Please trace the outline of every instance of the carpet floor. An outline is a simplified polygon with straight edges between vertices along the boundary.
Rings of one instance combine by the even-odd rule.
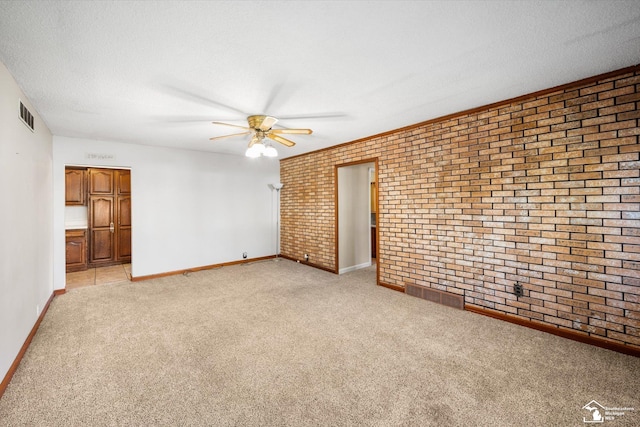
[[[0,403],[0,426],[140,426],[144,425],[183,426],[326,426],[583,426],[594,414],[587,406],[599,404],[607,426],[640,426],[640,359],[467,312],[450,308],[375,286],[375,269],[368,268],[339,276],[286,260],[271,260],[133,283],[127,282],[77,289],[55,298]]]

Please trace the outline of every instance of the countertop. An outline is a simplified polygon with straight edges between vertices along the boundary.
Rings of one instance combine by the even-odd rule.
[[[85,229],[87,229],[88,228],[87,223],[77,222],[69,222],[65,223],[65,230]]]

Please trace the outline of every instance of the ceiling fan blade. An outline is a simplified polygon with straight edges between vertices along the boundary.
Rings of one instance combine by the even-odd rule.
[[[280,115],[279,118],[281,120],[289,120],[310,119],[322,119],[343,118],[347,118],[348,116],[347,114],[340,112],[331,112],[327,113],[315,113],[295,115]]]
[[[288,147],[291,147],[295,145],[294,141],[289,140],[278,135],[275,135],[270,133],[269,132],[268,137],[269,138],[284,145]]]
[[[211,120],[211,116],[195,116],[197,115],[189,116],[184,116],[162,115],[155,115],[150,118],[155,122],[159,122],[165,124],[196,123],[204,124]]]
[[[265,118],[262,123],[260,127],[261,130],[266,131],[270,129],[277,123],[278,119],[275,118],[270,116],[265,116]]]
[[[249,131],[245,132],[236,134],[225,135],[223,136],[208,138],[213,141],[214,140],[222,139],[232,137],[246,135],[251,133],[251,131]]]
[[[252,130],[252,129],[245,126],[236,125],[227,123],[214,121],[213,124],[234,127],[248,130]]]
[[[312,134],[313,131],[310,129],[273,129],[268,133],[279,134]]]
[[[261,110],[265,112],[270,111],[270,110],[276,97],[280,94],[284,86],[283,82],[278,84],[274,85],[267,99],[264,108]]]
[[[179,97],[183,99],[189,100],[209,107],[214,106],[242,114],[243,116],[247,114],[236,107],[219,102],[201,95],[195,92],[170,85],[162,85],[163,90],[170,93],[171,95]]]

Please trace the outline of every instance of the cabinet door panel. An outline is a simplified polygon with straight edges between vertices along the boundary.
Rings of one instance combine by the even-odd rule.
[[[76,169],[67,169],[65,172],[65,205],[85,205],[85,171]]]
[[[114,195],[114,171],[106,169],[89,169],[89,190],[90,194],[105,194]]]
[[[91,206],[90,219],[92,228],[97,228],[104,227],[109,228],[113,222],[113,198],[109,197],[99,197],[91,196]]]
[[[93,229],[91,235],[91,262],[105,261],[105,262],[113,260],[113,234],[109,229],[103,230],[97,230]]]
[[[120,261],[126,261],[130,260],[131,254],[131,228],[123,229],[121,228],[118,234],[118,254],[117,259]]]
[[[131,197],[118,197],[118,222],[121,227],[131,227]]]
[[[86,270],[87,266],[86,251],[86,239],[84,231],[66,231],[66,272]]]
[[[77,264],[83,262],[82,250],[82,246],[80,242],[71,240],[67,240],[66,245],[66,260],[67,264]]]
[[[118,223],[117,228],[117,255],[116,257],[118,261],[130,261],[131,257],[131,198],[128,196],[117,197],[117,215],[116,215]]]
[[[131,193],[130,180],[130,170],[116,170],[116,186],[118,195],[128,195]]]

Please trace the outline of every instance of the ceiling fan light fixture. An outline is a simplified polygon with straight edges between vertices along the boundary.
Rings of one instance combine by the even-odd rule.
[[[229,126],[246,130],[244,132],[210,138],[210,140],[216,140],[224,138],[253,134],[249,143],[249,148],[245,151],[245,156],[254,158],[262,156],[273,158],[278,156],[278,152],[273,146],[272,141],[283,145],[286,147],[291,147],[295,146],[295,142],[282,136],[290,134],[303,134],[308,135],[312,133],[312,129],[295,129],[283,128],[273,129],[273,125],[279,120],[273,117],[264,115],[252,115],[247,118],[249,127],[219,122],[212,122],[213,124]]]

